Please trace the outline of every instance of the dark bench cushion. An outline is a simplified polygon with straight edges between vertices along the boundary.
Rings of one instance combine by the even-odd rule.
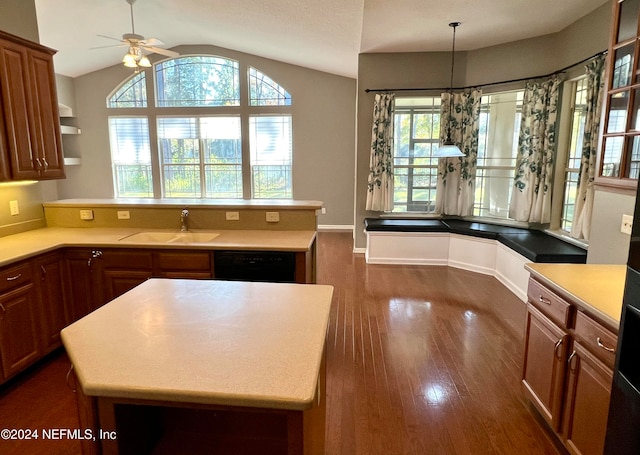
[[[377,231],[400,232],[449,232],[449,228],[441,220],[435,219],[388,219],[366,218],[365,221],[365,227],[366,231]]]
[[[438,220],[434,219],[388,219],[366,218],[365,223],[365,231],[410,232],[446,232],[496,240],[533,262],[544,263],[586,263],[587,251],[577,246],[573,245],[539,230],[518,228],[487,223],[481,223],[455,219]]]

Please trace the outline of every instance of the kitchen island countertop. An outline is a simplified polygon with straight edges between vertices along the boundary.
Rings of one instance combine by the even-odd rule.
[[[310,408],[314,401],[323,353],[333,290],[332,286],[295,284],[156,279],[151,279],[62,330],[62,339],[84,393],[91,396],[278,409],[304,410]]]

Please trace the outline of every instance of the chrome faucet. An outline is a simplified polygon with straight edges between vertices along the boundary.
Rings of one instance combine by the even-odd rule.
[[[184,208],[181,212],[180,218],[181,224],[181,232],[187,232],[188,230],[188,222],[189,212],[188,208]]]

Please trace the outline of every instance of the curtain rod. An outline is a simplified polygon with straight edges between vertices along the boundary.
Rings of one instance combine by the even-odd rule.
[[[571,65],[565,67],[561,69],[545,75],[515,79],[504,81],[476,85],[472,86],[461,87],[429,88],[399,88],[393,89],[389,88],[383,89],[365,89],[365,93],[374,92],[403,91],[424,91],[429,90],[436,91],[461,90],[478,87],[485,87],[524,81],[549,77],[566,71],[572,68],[595,58],[601,55],[606,55],[608,51],[604,50]]]

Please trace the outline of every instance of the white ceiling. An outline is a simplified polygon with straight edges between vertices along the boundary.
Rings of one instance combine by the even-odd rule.
[[[453,21],[463,22],[456,32],[456,50],[470,50],[557,32],[611,0],[302,0],[137,0],[134,6],[135,32],[150,38],[158,38],[169,48],[185,44],[210,44],[348,77],[356,77],[358,54],[364,52],[446,51],[451,49],[452,31],[448,24]],[[125,0],[35,0],[41,43],[58,50],[54,60],[57,73],[74,77],[117,64],[125,53],[123,48],[93,48],[118,43],[96,35],[107,35],[119,39],[122,34],[131,32],[129,5]]]

